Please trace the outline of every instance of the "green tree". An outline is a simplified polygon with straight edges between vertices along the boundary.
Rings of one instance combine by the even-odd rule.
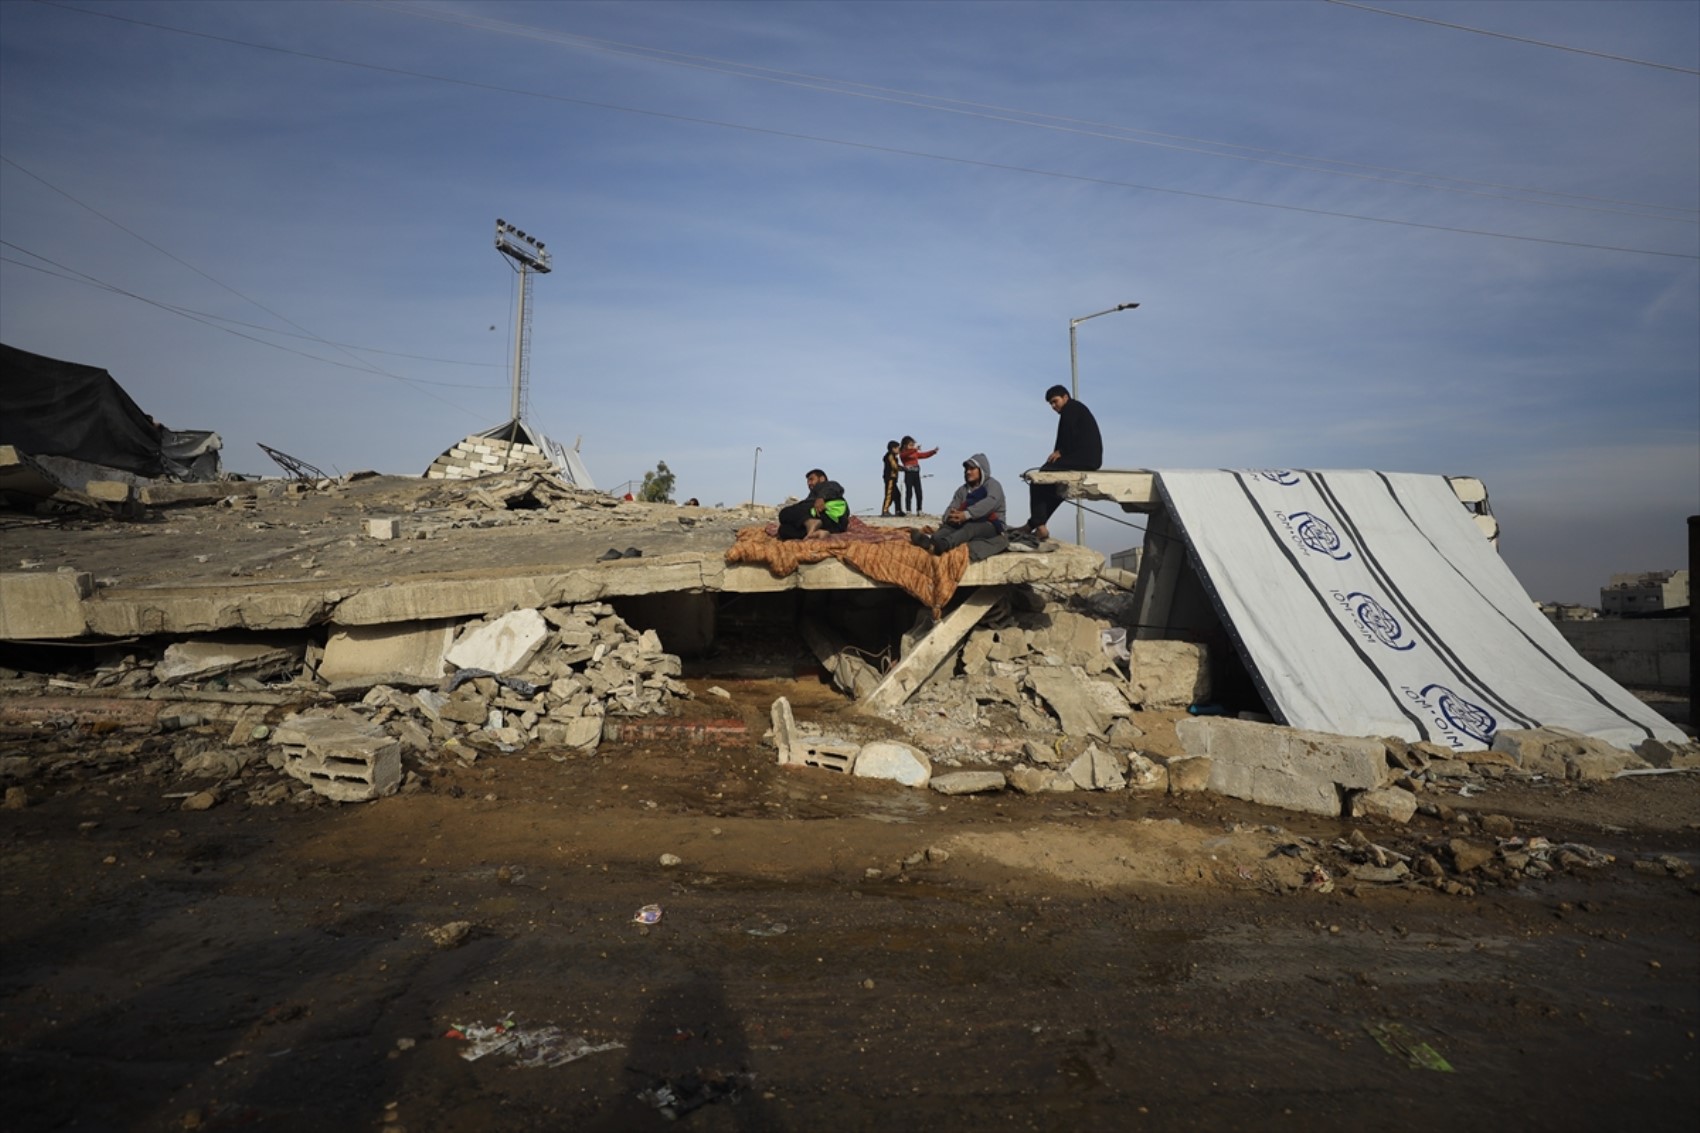
[[[654,472],[645,472],[637,496],[639,500],[650,502],[672,503],[672,493],[675,481],[675,477],[664,461],[659,461]]]

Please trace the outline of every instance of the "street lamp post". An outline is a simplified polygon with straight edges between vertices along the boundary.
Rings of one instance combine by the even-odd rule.
[[[754,455],[752,469],[752,487],[750,499],[750,505],[751,513],[754,513],[756,497],[756,489],[757,473],[759,469],[759,456],[762,450],[760,446],[757,446],[754,451]]]
[[[1069,320],[1069,335],[1071,378],[1071,400],[1078,398],[1077,328],[1080,323],[1104,315],[1137,308],[1138,302],[1119,304],[1115,307]],[[1077,498],[1076,503],[1077,535],[1077,544],[1084,546],[1085,540],[1085,524],[1083,507]]]

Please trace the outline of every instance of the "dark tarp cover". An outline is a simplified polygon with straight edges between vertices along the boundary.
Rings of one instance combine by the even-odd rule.
[[[49,358],[0,344],[0,444],[9,444],[33,455],[65,456],[150,477],[162,476],[166,471],[162,456],[163,432],[104,369]]]

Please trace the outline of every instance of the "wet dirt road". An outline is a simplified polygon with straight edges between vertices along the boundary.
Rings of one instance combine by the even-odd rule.
[[[770,750],[618,744],[567,763],[511,756],[438,772],[422,792],[362,806],[236,807],[185,814],[154,785],[114,771],[55,785],[27,809],[0,811],[0,1064],[6,1130],[639,1130],[678,1127],[657,1104],[672,1096],[678,1121],[701,1130],[1129,1130],[1690,1129],[1700,1093],[1700,909],[1694,879],[1641,874],[1625,864],[1645,848],[1694,857],[1693,824],[1592,823],[1593,844],[1621,857],[1615,866],[1464,898],[1399,887],[1326,892],[1255,884],[1260,856],[1228,833],[1281,823],[1285,832],[1337,838],[1349,825],[1196,799],[1091,794],[955,799],[816,771],[777,768]],[[520,1067],[500,1052],[472,1062],[450,1030],[509,1019],[527,1036],[548,1025],[607,1049],[554,1067]],[[429,931],[463,920],[472,926],[455,947],[438,947]],[[1025,861],[975,850],[995,843],[1028,850]],[[1693,783],[1664,786],[1692,813]],[[635,911],[661,905],[658,924],[634,924]],[[1092,847],[1127,846],[1095,866]]]

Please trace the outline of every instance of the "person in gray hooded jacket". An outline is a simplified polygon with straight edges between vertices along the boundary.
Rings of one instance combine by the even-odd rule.
[[[916,532],[910,537],[913,543],[937,555],[964,543],[970,544],[970,560],[978,561],[1007,549],[1008,541],[1005,533],[1005,495],[1000,483],[990,474],[989,461],[983,453],[977,453],[963,463],[964,484],[956,490],[945,512],[943,524],[931,534]]]

